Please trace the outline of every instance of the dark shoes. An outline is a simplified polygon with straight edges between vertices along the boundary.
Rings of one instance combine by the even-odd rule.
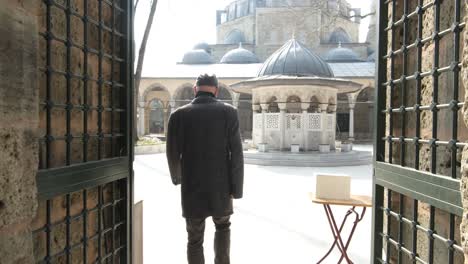
[[[186,224],[188,235],[187,253],[188,263],[191,264],[205,264],[203,249],[205,223],[205,219],[192,219],[186,218]],[[229,215],[224,217],[213,217],[213,221],[215,224],[216,230],[214,242],[215,264],[230,264],[230,219]]]

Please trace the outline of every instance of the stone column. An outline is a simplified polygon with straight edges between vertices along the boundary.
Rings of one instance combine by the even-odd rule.
[[[143,136],[146,134],[145,131],[146,126],[145,125],[146,122],[145,117],[145,102],[139,102],[138,105],[138,115],[139,113],[138,120],[138,136]]]
[[[329,132],[329,138],[331,138],[330,142],[330,146],[333,151],[336,147],[335,143],[336,139],[336,117],[337,105],[332,105],[334,106],[330,106],[330,109],[331,113],[333,116],[332,130],[330,131]]]
[[[286,103],[278,103],[278,106],[280,110],[279,120],[280,138],[280,150],[283,150],[288,147],[286,146],[285,145],[286,126],[285,114],[286,112]]]
[[[171,109],[171,113],[173,113],[176,109],[176,104],[175,100],[171,98],[169,102],[169,103]]]
[[[163,116],[164,122],[163,122],[164,124],[164,134],[167,135],[168,121],[168,113],[169,111],[168,107],[165,107],[164,110],[164,118]]]
[[[354,110],[356,102],[357,94],[347,94],[348,98],[349,108],[349,140],[352,141],[354,140]]]
[[[38,24],[39,19],[37,15],[41,2],[29,0],[21,1],[10,1],[2,0],[0,4],[0,62],[0,130],[0,187],[0,262],[4,264],[35,263],[33,251],[33,242],[31,230],[31,223],[36,214],[37,208],[37,198],[36,175],[39,162],[38,137],[43,136],[38,133],[39,109],[39,83],[43,83],[38,78]]]
[[[322,133],[320,139],[320,144],[328,144],[329,146],[328,134],[329,136],[328,127],[328,121],[327,123],[328,118],[327,114],[328,104],[320,104],[319,107],[320,109],[321,119]]]
[[[238,108],[239,107],[239,103],[240,93],[233,93],[232,99],[232,103],[235,108]]]
[[[259,143],[268,143],[266,142],[265,123],[265,115],[268,111],[269,105],[267,102],[266,104],[262,103],[263,104],[260,104],[262,111],[262,123],[261,138],[261,142]]]
[[[303,150],[306,151],[309,149],[308,144],[308,138],[307,123],[308,113],[308,109],[310,106],[310,104],[308,103],[301,103],[301,107],[302,113],[301,117],[302,119],[301,126],[302,138]]]
[[[262,142],[258,142],[258,140],[262,141],[260,140],[262,139],[258,139],[256,135],[257,135],[258,131],[256,124],[257,121],[258,123],[258,119],[253,117],[258,114],[259,114],[259,111],[261,111],[260,105],[256,104],[252,104],[252,109],[253,111],[252,116],[253,114],[252,123],[252,136],[253,142],[256,146],[258,143],[262,143]],[[261,133],[261,131],[259,132]],[[261,138],[261,134],[260,135]]]

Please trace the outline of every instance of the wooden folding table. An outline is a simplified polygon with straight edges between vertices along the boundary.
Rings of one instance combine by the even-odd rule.
[[[340,264],[344,258],[349,264],[353,263],[348,256],[347,251],[349,245],[351,241],[355,230],[358,224],[363,218],[365,214],[367,207],[372,207],[372,198],[369,196],[355,195],[351,195],[351,200],[340,200],[326,199],[316,198],[315,193],[309,193],[312,202],[323,205],[334,239],[334,241],[327,253],[317,262],[317,264],[322,263],[330,254],[333,250],[336,245],[341,253],[341,256],[338,262]],[[346,213],[339,228],[336,221],[331,208],[331,205],[346,206],[350,207]],[[351,214],[355,214],[355,220],[351,230],[345,243],[341,233],[346,222],[348,218]],[[356,212],[356,207],[360,207],[362,208],[360,213]]]

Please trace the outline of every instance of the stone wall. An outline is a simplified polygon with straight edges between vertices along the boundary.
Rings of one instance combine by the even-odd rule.
[[[0,147],[3,151],[0,151],[0,262],[4,264],[17,263],[33,263],[33,246],[31,236],[31,220],[35,216],[37,207],[36,197],[37,193],[35,179],[38,161],[37,131],[38,123],[38,94],[36,78],[36,71],[37,63],[36,52],[38,44],[37,24],[36,15],[38,1],[27,0],[21,1],[0,0],[0,67]]]

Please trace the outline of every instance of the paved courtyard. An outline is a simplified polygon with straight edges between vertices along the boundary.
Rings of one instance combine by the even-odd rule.
[[[231,259],[233,264],[306,264],[316,263],[328,249],[332,241],[332,235],[322,207],[311,203],[307,193],[315,189],[315,174],[320,173],[346,174],[352,176],[352,194],[372,195],[372,166],[334,167],[307,168],[301,167],[266,167],[254,165],[245,165],[244,199],[235,200],[235,213],[232,219],[232,234]],[[186,244],[185,222],[181,216],[180,199],[180,187],[175,187],[171,182],[164,153],[153,155],[140,155],[135,157],[135,201],[144,200],[144,264],[186,264],[185,248]],[[370,264],[371,230],[371,220],[372,210],[368,210],[364,219],[358,227],[349,249],[350,258],[357,264]],[[213,263],[213,253],[212,255],[214,226],[208,218],[205,239],[205,253],[206,263]],[[340,219],[345,212],[345,208],[335,207],[336,216]],[[336,263],[340,255],[336,254],[324,263]],[[371,149],[367,145],[360,148]]]

